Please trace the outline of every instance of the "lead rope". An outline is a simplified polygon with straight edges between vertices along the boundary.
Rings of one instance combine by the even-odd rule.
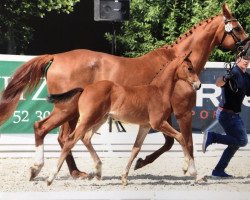
[[[231,90],[232,91],[235,93],[238,92],[238,86],[236,81],[234,80],[228,80],[229,86],[229,87]],[[232,66],[236,64],[235,63],[233,64],[230,62],[225,62],[224,65],[224,67],[227,71],[227,73],[231,73],[232,68],[235,66]]]

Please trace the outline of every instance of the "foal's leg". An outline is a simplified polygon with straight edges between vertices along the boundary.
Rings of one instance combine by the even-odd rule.
[[[102,175],[102,163],[98,155],[92,145],[91,140],[91,139],[93,135],[103,124],[106,120],[106,119],[102,122],[101,122],[98,124],[91,130],[87,132],[82,140],[84,144],[88,150],[91,155],[92,158],[94,162],[95,172],[90,174],[89,173],[89,178],[93,178],[95,177],[99,180],[101,179]]]
[[[162,147],[151,154],[147,156],[146,157],[144,160],[141,158],[139,158],[136,162],[134,169],[135,170],[136,170],[145,166],[153,162],[161,155],[167,151],[169,151],[172,147],[174,143],[174,138],[170,137],[171,136],[165,135],[163,132],[164,139],[165,137],[165,142],[163,146]],[[170,116],[168,120],[169,124],[173,124],[171,122],[171,118]]]
[[[144,140],[150,128],[150,126],[140,126],[139,129],[136,139],[136,140],[132,149],[131,154],[131,155],[128,162],[126,167],[122,175],[122,183],[124,186],[128,184],[128,176],[130,168],[135,158],[138,154],[140,150]]]
[[[76,126],[78,119],[79,116],[77,114],[74,119],[64,123],[60,128],[59,136],[58,137],[58,141],[62,149],[64,145],[64,144],[70,133],[72,133]],[[77,178],[84,179],[88,177],[88,174],[84,172],[79,171],[77,167],[73,156],[71,150],[70,152],[66,158],[66,160],[70,173],[73,178]]]
[[[71,150],[75,145],[79,139],[81,139],[82,136],[83,138],[84,132],[81,125],[78,129],[77,127],[76,130],[71,134],[72,136],[68,138],[65,142],[65,143],[61,152],[60,158],[59,158],[57,166],[53,171],[47,180],[47,185],[51,185],[56,176],[60,170],[64,161]]]

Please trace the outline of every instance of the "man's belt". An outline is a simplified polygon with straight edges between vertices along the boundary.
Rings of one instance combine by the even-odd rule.
[[[222,111],[235,114],[240,114],[233,111],[234,110],[224,108],[219,106],[218,109]]]

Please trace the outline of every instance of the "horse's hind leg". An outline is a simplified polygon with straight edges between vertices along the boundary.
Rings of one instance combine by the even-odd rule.
[[[44,164],[44,139],[48,132],[58,126],[54,123],[54,120],[58,120],[59,122],[59,116],[57,113],[57,112],[52,111],[52,113],[47,117],[42,120],[37,122],[34,124],[35,140],[35,160],[33,166],[31,166],[30,171],[30,180],[32,180],[38,175],[42,168]]]
[[[42,168],[44,164],[44,147],[43,142],[44,138],[47,134],[49,131],[49,130],[45,128],[40,126],[40,124],[42,124],[47,121],[50,117],[51,115],[42,120],[35,123],[34,125],[35,141],[36,145],[35,150],[35,160],[33,166],[30,167],[30,181],[32,180],[38,175]]]
[[[132,149],[131,154],[131,155],[128,162],[126,167],[122,175],[122,183],[124,186],[128,184],[128,177],[129,171],[133,162],[135,158],[138,154],[139,153],[144,140],[150,128],[149,126],[140,126],[139,129],[136,139],[136,140]]]
[[[60,128],[59,136],[58,137],[58,141],[61,147],[62,149],[64,145],[64,144],[70,133],[72,133],[76,126],[78,119],[79,115],[77,114],[75,115],[73,119],[69,121],[64,123]],[[88,174],[84,172],[81,172],[77,167],[73,156],[71,151],[70,151],[66,158],[66,162],[68,166],[69,170],[70,173],[73,178],[79,178],[83,179],[88,177]]]
[[[78,111],[76,109],[72,109],[72,106],[66,106],[63,110],[63,107],[67,104],[65,103],[57,105],[56,105],[50,115],[44,119],[35,123],[34,125],[35,139],[35,143],[36,147],[35,152],[35,161],[33,165],[30,169],[30,180],[32,180],[38,175],[42,168],[44,164],[44,139],[48,132],[55,128],[59,126],[70,118],[70,117]],[[67,107],[71,109],[73,110],[66,109]]]
[[[170,150],[172,147],[174,143],[174,138],[171,137],[164,134],[163,135],[165,139],[165,142],[163,146],[162,147],[151,154],[147,156],[146,157],[144,160],[141,158],[139,158],[136,162],[134,169],[135,170],[136,170],[145,166],[153,162],[161,155],[165,152]],[[171,124],[171,118],[168,119],[169,124]]]

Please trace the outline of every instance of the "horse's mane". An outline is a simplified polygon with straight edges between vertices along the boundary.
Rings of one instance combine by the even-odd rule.
[[[197,28],[203,26],[205,24],[207,24],[211,22],[217,17],[221,15],[222,14],[218,14],[202,21],[197,24],[196,24],[189,29],[189,30],[182,34],[173,42],[169,45],[170,44],[167,44],[161,47],[162,48],[167,48],[171,47],[171,48],[178,44],[185,39],[191,35],[196,31],[197,31]]]

